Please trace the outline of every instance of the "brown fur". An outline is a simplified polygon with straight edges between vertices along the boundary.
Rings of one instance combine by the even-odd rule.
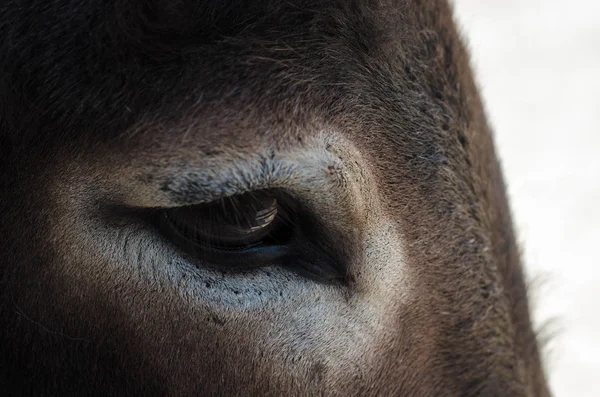
[[[3,256],[0,271],[0,384],[13,395],[254,395],[549,396],[528,311],[527,296],[500,169],[464,47],[457,34],[446,0],[192,1],[7,0],[0,7],[0,145],[1,155],[0,238]],[[329,229],[347,263],[347,282],[340,286],[324,285],[275,266],[243,274],[220,274],[184,259],[129,209],[193,204],[258,188],[283,188],[302,200]]]

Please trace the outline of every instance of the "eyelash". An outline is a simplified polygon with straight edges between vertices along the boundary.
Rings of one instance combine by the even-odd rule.
[[[213,201],[207,204],[156,210],[152,213],[153,224],[167,240],[199,265],[230,271],[246,271],[256,268],[275,265],[285,267],[301,275],[319,282],[332,283],[340,283],[344,281],[345,271],[341,261],[329,238],[315,217],[288,195],[275,191],[259,191]],[[249,214],[262,215],[252,203],[264,204],[268,199],[275,202],[276,210],[267,233],[257,234],[261,238],[256,241],[249,240],[244,244],[228,244],[218,241],[220,226],[232,229],[250,226],[252,221],[244,211],[251,207]],[[224,224],[235,219],[236,223]],[[210,241],[211,233],[215,239]]]

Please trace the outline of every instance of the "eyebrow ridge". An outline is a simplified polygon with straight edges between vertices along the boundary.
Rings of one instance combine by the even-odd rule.
[[[168,196],[169,200],[176,205],[190,205],[206,203],[222,198],[249,192],[254,190],[285,187],[293,179],[297,179],[302,172],[298,172],[300,167],[282,159],[267,158],[258,154],[253,160],[234,160],[226,167],[200,167],[170,168],[160,184],[159,189]]]

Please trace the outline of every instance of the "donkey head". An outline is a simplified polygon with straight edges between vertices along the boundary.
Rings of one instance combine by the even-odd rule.
[[[548,396],[528,309],[526,290],[499,166],[466,51],[456,31],[448,2],[441,0],[310,0],[306,1],[136,0],[7,0],[0,5],[0,142],[1,153],[0,238],[3,253],[0,269],[0,332],[2,384],[19,395],[259,395]]]

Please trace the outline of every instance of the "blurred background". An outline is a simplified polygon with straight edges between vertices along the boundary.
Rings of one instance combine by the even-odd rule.
[[[600,0],[454,0],[456,17],[471,50],[473,65],[495,135],[498,152],[502,162],[525,266],[531,286],[534,319],[543,339],[550,337],[543,350],[550,387],[555,397],[600,397],[600,353],[600,170]]]

